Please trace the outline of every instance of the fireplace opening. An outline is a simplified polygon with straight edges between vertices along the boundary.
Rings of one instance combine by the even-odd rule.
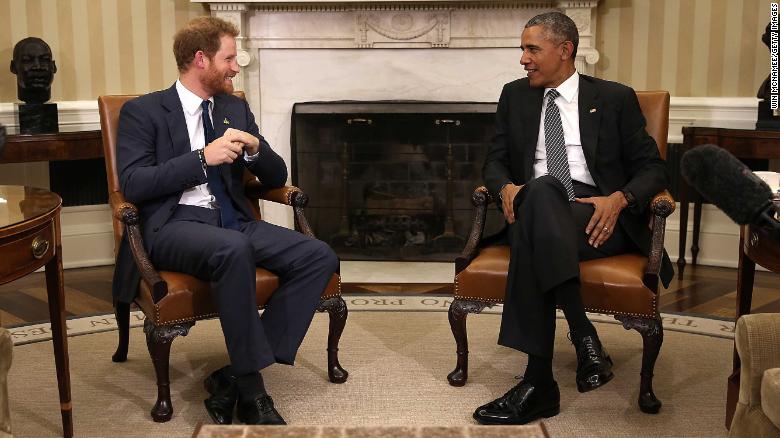
[[[382,101],[378,102],[339,101],[298,103],[293,108],[291,137],[293,182],[308,194],[310,201],[305,213],[317,237],[331,244],[342,260],[451,261],[462,251],[473,220],[472,192],[482,184],[481,170],[494,127],[495,103]],[[488,214],[485,233],[496,233],[504,223],[500,213],[491,207]]]

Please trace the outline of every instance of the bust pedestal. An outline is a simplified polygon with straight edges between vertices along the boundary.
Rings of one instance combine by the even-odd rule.
[[[31,134],[54,133],[58,132],[58,115],[57,104],[51,103],[45,103],[43,104],[17,104],[17,111],[20,134]]]

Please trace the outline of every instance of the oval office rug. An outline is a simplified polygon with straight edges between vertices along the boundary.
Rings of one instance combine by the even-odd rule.
[[[470,379],[464,388],[450,387],[445,378],[455,364],[455,347],[446,314],[449,297],[399,297],[347,296],[350,314],[340,345],[340,362],[351,373],[346,384],[338,385],[327,382],[326,361],[327,314],[317,314],[293,367],[274,365],[263,371],[267,387],[282,415],[293,425],[362,426],[472,425],[471,413],[478,406],[501,395],[516,382],[514,376],[522,373],[527,359],[524,354],[496,345],[501,310],[496,308],[468,318],[470,349]],[[636,406],[642,350],[641,336],[634,331],[627,331],[610,317],[591,314],[603,342],[613,358],[616,377],[605,387],[580,395],[575,386],[576,355],[566,338],[566,322],[559,318],[554,362],[555,374],[562,393],[561,415],[543,421],[552,437],[726,437],[724,423],[726,379],[731,369],[733,323],[665,314],[665,339],[655,370],[655,392],[665,405],[658,415],[642,414]],[[131,328],[128,362],[111,362],[118,335],[101,318],[89,320],[92,327],[76,335],[79,320],[71,320],[69,342],[75,436],[100,437],[191,436],[198,423],[211,423],[201,403],[206,395],[202,387],[203,377],[228,361],[218,320],[199,321],[187,336],[175,339],[171,353],[171,387],[174,415],[170,423],[154,423],[148,415],[157,394],[154,373],[141,328]],[[61,435],[57,387],[50,341],[26,342],[23,338],[34,335],[29,326],[14,329],[17,342],[8,381],[14,435],[23,438]],[[141,325],[142,316],[132,318]]]

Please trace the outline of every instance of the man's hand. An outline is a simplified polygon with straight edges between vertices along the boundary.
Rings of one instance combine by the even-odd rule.
[[[613,233],[620,213],[629,204],[622,192],[618,191],[606,197],[575,198],[576,202],[588,204],[592,204],[595,210],[586,228],[585,232],[589,236],[588,243],[596,249],[605,242]]]
[[[253,135],[243,131],[231,128],[228,128],[222,136],[233,142],[238,142],[242,144],[247,155],[255,155],[259,150],[259,139]]]
[[[518,186],[511,183],[506,183],[508,184],[504,185],[500,193],[502,201],[502,210],[505,217],[506,221],[510,224],[514,223],[515,219],[513,202],[516,196],[519,192],[523,185]]]
[[[225,136],[222,136],[206,146],[204,149],[204,155],[207,166],[213,166],[225,163],[229,164],[233,162],[240,153],[241,155],[244,144],[237,141],[232,141]]]

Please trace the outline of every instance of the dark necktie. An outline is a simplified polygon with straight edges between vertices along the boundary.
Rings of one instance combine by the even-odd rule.
[[[236,212],[231,202],[230,197],[220,176],[220,170],[221,164],[217,166],[208,166],[206,169],[208,187],[214,197],[219,208],[222,227],[237,230],[239,229]],[[209,107],[210,101],[207,100],[202,102],[202,119],[205,136],[205,147],[217,138],[209,114]]]
[[[547,92],[547,102],[544,126],[548,173],[560,180],[567,192],[569,201],[573,201],[575,197],[567,156],[564,135],[560,113],[558,108],[554,101],[560,94],[554,88]]]

